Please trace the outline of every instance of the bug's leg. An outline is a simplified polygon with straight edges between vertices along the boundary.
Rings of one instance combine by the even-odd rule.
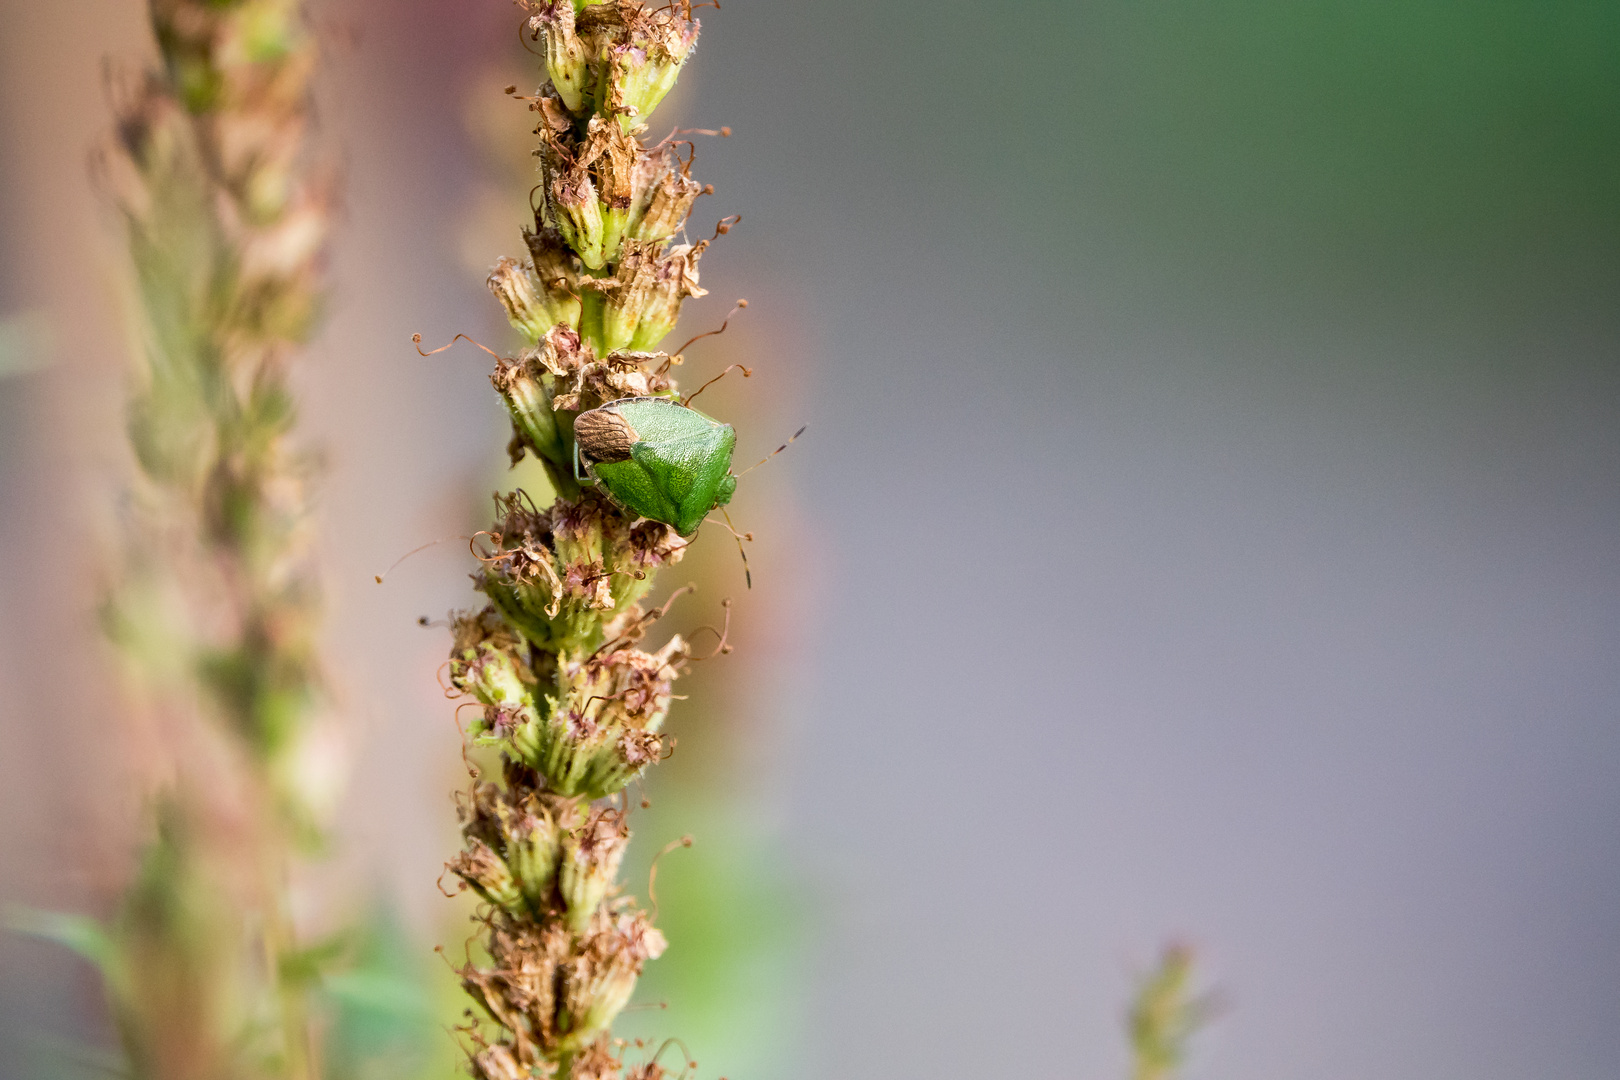
[[[753,541],[753,534],[738,534],[730,520],[728,513],[723,506],[719,508],[728,529],[736,540],[745,571],[745,580],[747,588],[751,589],[751,569],[744,545],[744,540]]]

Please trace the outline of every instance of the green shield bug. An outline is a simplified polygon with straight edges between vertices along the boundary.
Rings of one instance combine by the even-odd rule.
[[[629,513],[671,525],[684,537],[694,533],[714,508],[728,504],[736,488],[736,477],[729,472],[736,435],[734,429],[668,397],[639,397],[615,401],[580,414],[574,422],[576,478],[581,466],[609,499]]]

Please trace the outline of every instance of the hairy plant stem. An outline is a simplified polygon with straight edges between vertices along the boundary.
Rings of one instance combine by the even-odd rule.
[[[129,435],[141,475],[125,540],[124,581],[106,605],[106,624],[160,718],[172,780],[157,793],[158,835],[142,856],[138,878],[95,946],[134,1076],[168,1080],[247,1078],[313,1080],[317,1071],[306,996],[312,977],[291,910],[288,881],[296,858],[319,844],[322,800],[308,767],[319,678],[315,653],[316,592],[306,555],[308,462],[288,446],[294,418],[285,367],[317,317],[321,261],[330,214],[329,190],[307,174],[308,93],[316,55],[299,0],[149,0],[161,67],[112,81],[117,137],[99,158],[101,179],[123,218],[135,273],[139,352],[129,412]]]
[[[529,347],[498,363],[491,379],[513,419],[513,463],[532,453],[543,462],[558,497],[543,509],[521,491],[497,498],[497,520],[484,535],[477,585],[489,603],[455,618],[450,674],[454,686],[482,707],[466,736],[471,744],[499,751],[498,777],[476,780],[459,804],[466,847],[448,868],[484,902],[478,914],[486,959],[461,968],[462,983],[479,1010],[463,1030],[473,1073],[484,1080],[658,1078],[666,1074],[657,1057],[627,1065],[610,1025],[629,1000],[643,965],[666,948],[664,937],[615,883],[629,837],[630,783],[674,744],[663,732],[675,681],[692,653],[678,634],[654,652],[639,647],[665,609],[641,606],[658,568],[679,561],[688,541],[672,524],[629,511],[603,488],[579,481],[575,423],[583,414],[630,398],[679,403],[670,371],[682,358],[656,351],[689,297],[702,296],[697,265],[709,244],[681,240],[691,205],[705,189],[689,177],[691,161],[675,138],[647,145],[646,122],[694,48],[699,30],[688,0],[650,8],[634,0],[526,0],[525,35],[543,51],[545,85],[525,101],[534,119],[543,204],[524,233],[527,258],[500,260],[488,284]]]

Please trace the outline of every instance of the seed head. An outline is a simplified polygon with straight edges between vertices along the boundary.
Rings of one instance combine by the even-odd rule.
[[[540,340],[556,325],[565,325],[577,329],[582,311],[579,293],[565,280],[549,286],[528,267],[510,258],[503,258],[498,262],[487,280],[488,287],[501,303],[511,324],[532,344]]]
[[[490,903],[502,908],[516,907],[522,899],[506,863],[490,848],[480,841],[472,840],[448,866],[462,881]]]
[[[596,909],[611,891],[631,835],[619,811],[609,808],[600,808],[592,812],[584,824],[563,838],[557,886],[567,908],[569,926],[575,933],[584,934]]]
[[[587,89],[593,81],[587,59],[586,47],[576,31],[575,7],[572,0],[551,0],[542,4],[529,21],[530,32],[540,33],[544,40],[545,69],[559,96],[571,112],[579,114],[585,111]]]
[[[585,16],[590,31],[602,41],[600,80],[597,93],[598,109],[603,115],[617,117],[627,129],[645,121],[677,81],[680,70],[695,46],[701,24],[683,17],[673,6],[653,11],[623,3],[603,6]]]
[[[498,1044],[483,1049],[472,1057],[472,1071],[479,1080],[532,1080],[532,1074],[526,1069],[519,1065],[511,1050],[506,1045]]]
[[[649,243],[664,241],[681,229],[703,187],[683,173],[673,152],[661,155],[646,155],[643,168],[644,177],[638,190],[637,212],[632,215],[632,222],[625,235],[628,239]]]
[[[614,279],[603,279],[595,286],[603,292],[602,345],[609,352],[624,350],[644,351],[654,349],[675,326],[685,299],[708,295],[700,286],[697,264],[704,250],[702,246],[680,245],[660,255],[656,244],[628,240]]]
[[[538,453],[560,467],[567,467],[570,457],[563,434],[558,425],[545,381],[545,371],[537,354],[529,354],[516,359],[504,359],[497,364],[491,378],[510,414],[516,436],[525,447]]]

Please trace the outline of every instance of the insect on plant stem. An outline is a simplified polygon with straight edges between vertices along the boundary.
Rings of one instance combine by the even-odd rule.
[[[482,534],[475,584],[485,603],[453,617],[449,682],[473,707],[464,752],[484,747],[500,764],[478,774],[459,801],[464,846],[448,870],[485,905],[477,922],[483,956],[456,969],[475,1011],[462,1036],[471,1069],[481,1080],[659,1080],[667,1074],[656,1060],[626,1064],[610,1025],[628,1005],[640,972],[665,949],[651,874],[648,912],[622,893],[616,879],[630,836],[627,787],[675,746],[665,727],[674,700],[673,683],[698,657],[681,633],[653,648],[648,635],[683,589],[658,608],[643,607],[660,568],[680,562],[700,525],[735,492],[733,427],[689,407],[671,375],[681,358],[659,349],[688,299],[701,296],[699,261],[738,218],[723,218],[709,242],[681,241],[695,199],[714,190],[694,180],[674,138],[647,145],[640,136],[696,45],[699,29],[690,1],[653,6],[633,0],[528,0],[520,33],[541,67],[542,87],[532,96],[506,89],[528,111],[513,122],[537,126],[540,175],[522,235],[527,257],[501,259],[487,281],[524,345],[513,357],[498,357],[491,380],[512,418],[511,460],[538,459],[559,496],[540,507],[522,490],[497,497],[496,522]],[[713,656],[731,650],[725,630]]]

